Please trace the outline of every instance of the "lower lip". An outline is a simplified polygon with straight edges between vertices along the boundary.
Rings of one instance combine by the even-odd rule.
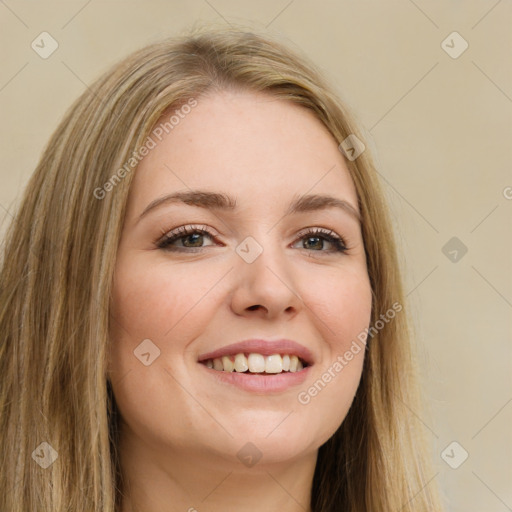
[[[288,372],[277,374],[262,374],[256,375],[245,373],[230,372],[220,371],[208,368],[203,364],[199,363],[202,368],[210,375],[215,378],[220,382],[232,385],[246,391],[255,392],[264,394],[269,393],[277,393],[282,392],[299,385],[303,383],[309,374],[311,365],[297,372]]]

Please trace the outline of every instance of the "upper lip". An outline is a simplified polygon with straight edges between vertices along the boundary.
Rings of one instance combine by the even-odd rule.
[[[312,353],[309,349],[297,342],[289,339],[280,339],[271,341],[262,339],[250,339],[238,342],[220,348],[214,351],[199,355],[198,361],[201,362],[211,359],[219,358],[223,356],[234,355],[241,353],[255,353],[267,356],[278,354],[284,354],[295,355],[311,366],[314,360]]]

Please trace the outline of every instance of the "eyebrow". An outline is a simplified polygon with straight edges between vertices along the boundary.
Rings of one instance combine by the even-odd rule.
[[[187,191],[172,193],[156,199],[149,204],[143,211],[138,220],[139,221],[150,212],[161,206],[176,203],[183,203],[192,206],[208,209],[228,211],[236,211],[238,205],[235,199],[224,193],[220,193],[198,190],[191,190]],[[330,208],[338,208],[349,214],[353,218],[361,224],[361,216],[358,210],[351,204],[345,200],[327,195],[311,194],[297,197],[291,202],[284,216],[289,216],[294,214],[322,210]]]

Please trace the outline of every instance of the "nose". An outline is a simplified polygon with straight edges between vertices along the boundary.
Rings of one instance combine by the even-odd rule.
[[[250,263],[235,254],[238,259],[234,271],[234,276],[231,307],[235,314],[241,316],[260,317],[268,319],[274,319],[282,315],[288,320],[294,317],[303,307],[303,301],[297,290],[297,276],[294,276],[283,249],[274,245],[272,249],[265,247],[260,255]]]

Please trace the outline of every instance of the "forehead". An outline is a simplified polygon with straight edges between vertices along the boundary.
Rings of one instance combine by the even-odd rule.
[[[136,170],[129,201],[129,212],[141,212],[149,202],[162,195],[179,190],[196,189],[223,191],[236,198],[239,203],[261,201],[269,205],[285,198],[310,193],[331,193],[357,204],[356,192],[345,161],[334,138],[323,124],[306,108],[264,93],[223,91],[199,98],[195,107],[189,110],[167,113],[156,126],[162,126],[174,114],[172,127],[161,131],[160,140],[154,137],[156,145],[144,158]]]

